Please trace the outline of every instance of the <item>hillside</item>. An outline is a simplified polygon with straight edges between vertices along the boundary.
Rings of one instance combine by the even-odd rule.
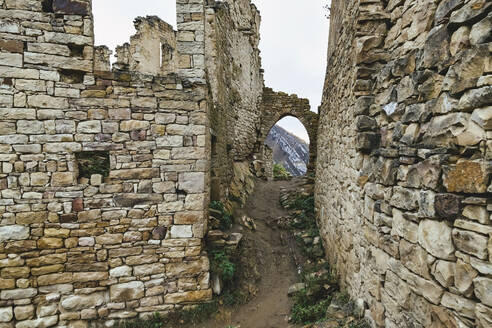
[[[305,174],[307,170],[307,166],[309,159],[309,146],[305,141],[294,135],[277,125],[275,125],[271,130],[265,142],[273,151],[274,162],[282,165],[294,176],[299,176]]]

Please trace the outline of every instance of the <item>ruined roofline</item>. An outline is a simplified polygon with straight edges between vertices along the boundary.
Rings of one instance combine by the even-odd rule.
[[[303,102],[304,104],[300,106],[302,107],[307,106],[306,109],[314,113],[314,114],[318,114],[310,109],[312,108],[311,107],[309,99],[305,98],[301,98],[296,94],[290,94],[280,91],[276,91],[272,88],[268,87],[264,87],[263,92],[263,102],[265,102],[265,100],[271,100],[271,98],[276,97],[281,97],[290,98],[289,100],[298,102],[302,104]]]
[[[168,23],[156,15],[146,15],[145,17],[143,16],[137,16],[133,21],[135,29],[138,31],[139,29],[139,25],[144,22],[148,22],[151,24],[163,25],[168,29],[174,31],[175,33],[177,32],[172,25]]]
[[[139,16],[134,19],[135,34],[130,36],[129,41],[115,47],[114,52],[105,45],[94,47],[95,59],[95,70],[107,72],[124,71],[139,73],[152,76],[163,76],[171,74],[177,74],[177,56],[178,58],[176,36],[177,32],[174,27],[157,16],[153,15]],[[116,61],[111,64],[110,59],[113,53],[115,53]]]

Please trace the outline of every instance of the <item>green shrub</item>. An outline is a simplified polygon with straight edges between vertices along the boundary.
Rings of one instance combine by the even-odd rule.
[[[220,223],[218,228],[221,230],[227,230],[231,228],[233,224],[233,216],[226,210],[224,205],[222,202],[218,201],[212,201],[209,206],[211,208],[220,212],[221,212],[221,216],[219,219]]]
[[[210,262],[211,260],[211,271],[221,277],[222,281],[225,283],[232,281],[236,270],[235,265],[230,259],[229,255],[222,249],[211,250]]]
[[[291,315],[292,320],[296,323],[307,324],[316,322],[324,318],[327,310],[332,300],[334,291],[337,287],[330,288],[329,286],[337,286],[337,278],[331,274],[330,268],[328,263],[325,262],[321,264],[313,264],[305,267],[302,273],[302,280],[306,285],[305,289],[301,290],[293,296],[294,304],[292,308]]]
[[[96,174],[100,174],[104,177],[109,176],[110,166],[110,160],[108,152],[100,151],[93,151],[89,152],[80,152],[75,154],[78,166],[79,173],[79,177],[91,178],[91,175]]]
[[[283,165],[279,164],[274,164],[273,169],[273,176],[275,180],[287,180],[292,178],[292,175],[287,171]]]
[[[291,316],[293,323],[308,324],[316,322],[324,318],[327,310],[331,302],[331,298],[327,298],[322,300],[317,301],[313,301],[311,297],[309,297],[307,288],[297,293],[294,297],[294,305],[292,309]]]
[[[121,328],[162,328],[164,325],[163,319],[160,315],[159,313],[155,313],[153,317],[149,319],[145,320],[141,319],[136,319],[129,321],[123,321],[116,327]]]
[[[300,210],[304,211],[306,215],[314,215],[314,195],[299,195],[299,196],[295,198],[292,202],[287,205],[287,208],[293,210]]]

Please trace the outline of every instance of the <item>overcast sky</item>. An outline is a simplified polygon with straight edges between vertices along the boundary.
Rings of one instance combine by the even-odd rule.
[[[297,94],[300,98],[309,98],[312,110],[316,111],[320,104],[322,88],[324,82],[329,25],[323,7],[327,0],[253,0],[261,13],[262,19],[260,47],[263,67],[265,71],[265,84],[277,91]],[[175,0],[93,0],[96,45],[106,45],[114,50],[115,46],[129,41],[129,37],[134,34],[133,19],[138,16],[156,15],[176,27],[175,6]],[[281,126],[307,140],[307,134],[301,123],[297,120],[292,118],[286,118],[279,122]]]

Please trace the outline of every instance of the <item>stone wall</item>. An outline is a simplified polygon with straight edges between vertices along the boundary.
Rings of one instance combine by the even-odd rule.
[[[109,71],[109,49],[93,46],[93,21],[90,1],[73,0],[36,1],[26,0],[0,1],[0,6],[0,265],[0,327],[87,327],[89,321],[113,324],[115,319],[139,317],[180,308],[184,305],[209,300],[211,296],[208,259],[202,247],[202,239],[206,230],[205,210],[208,206],[210,143],[204,58],[204,7],[201,0],[177,0],[178,32],[171,31],[169,26],[155,17],[136,19],[137,35],[118,51],[118,63],[113,71]],[[162,66],[155,54],[161,46],[169,52]],[[87,174],[88,164],[95,159],[102,160],[96,164],[99,174]]]
[[[270,131],[275,124],[284,117],[291,116],[296,118],[304,125],[309,137],[309,157],[308,170],[314,170],[316,161],[318,124],[319,115],[310,110],[309,100],[297,97],[297,95],[291,95],[281,92],[275,92],[270,88],[264,88],[262,98],[261,108],[262,110],[261,123],[257,146],[260,150],[260,153],[266,154],[265,162],[269,160],[268,151],[262,150],[266,148],[265,141]]]
[[[251,159],[254,147],[257,140],[257,127],[260,123],[261,113],[260,103],[264,83],[258,46],[259,40],[260,15],[255,6],[251,4],[250,0],[242,0],[236,1],[229,0],[221,2],[211,1],[207,7],[206,30],[206,61],[208,81],[210,83],[211,103],[212,151],[211,191],[212,199],[219,200],[226,200],[230,195],[230,189],[234,174],[234,162],[242,162]]]
[[[484,0],[426,0],[354,1],[339,0],[332,3],[328,66],[319,128],[316,197],[317,214],[330,261],[336,266],[342,282],[353,297],[365,299],[368,306],[366,315],[373,327],[492,327],[492,203],[491,166],[492,129],[491,2]]]

